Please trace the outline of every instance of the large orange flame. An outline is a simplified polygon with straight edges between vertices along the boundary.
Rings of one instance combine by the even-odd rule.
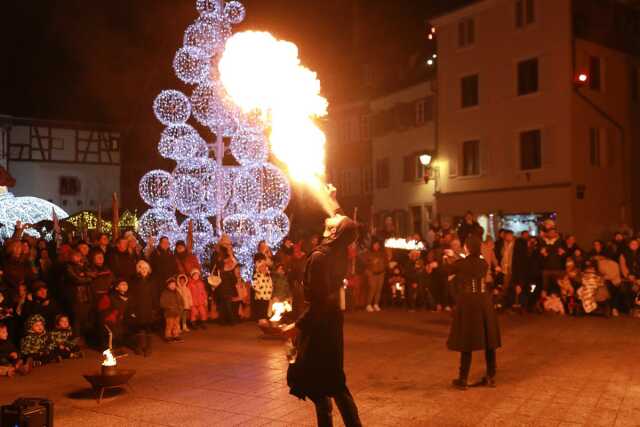
[[[325,136],[314,120],[327,114],[328,101],[320,95],[320,82],[317,77],[316,73],[303,66],[298,56],[298,48],[291,42],[278,40],[267,32],[258,32],[248,31],[234,34],[228,41],[219,63],[220,78],[228,94],[235,103],[246,112],[258,111],[265,122],[271,129],[270,137],[271,149],[275,156],[285,164],[292,180],[309,185],[325,207],[330,202],[324,188],[325,162]]]

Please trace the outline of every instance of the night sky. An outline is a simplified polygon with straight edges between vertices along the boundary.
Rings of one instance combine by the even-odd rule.
[[[113,124],[124,133],[123,147],[122,188],[136,188],[140,175],[151,169],[161,167],[171,168],[171,164],[160,158],[155,149],[162,127],[155,119],[151,106],[154,98],[163,89],[174,88],[191,92],[174,75],[171,65],[175,52],[182,44],[184,30],[197,16],[194,0],[117,0],[103,1],[73,0],[51,0],[43,1],[3,0],[0,21],[3,59],[0,65],[0,113],[16,116]],[[298,44],[303,62],[319,74],[326,96],[357,90],[359,70],[358,63],[373,62],[379,67],[401,64],[403,55],[423,42],[424,18],[442,9],[467,0],[400,0],[392,2],[386,0],[243,0],[248,12],[245,22],[234,29],[268,30],[278,37]],[[139,204],[137,195],[123,190],[125,204]],[[359,45],[354,49],[354,28],[360,28]],[[353,1],[360,3],[359,13],[354,13]]]

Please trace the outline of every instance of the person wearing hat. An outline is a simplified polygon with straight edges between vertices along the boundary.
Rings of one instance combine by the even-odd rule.
[[[62,311],[58,303],[49,296],[47,284],[42,281],[36,280],[32,286],[32,292],[25,302],[22,313],[23,318],[27,319],[32,316],[36,315],[40,315],[44,318],[46,327],[51,328],[55,327],[55,319]]]
[[[453,315],[453,320],[447,344],[449,349],[460,353],[460,360],[459,377],[452,382],[454,387],[463,390],[468,387],[468,379],[473,351],[485,350],[486,374],[475,386],[481,386],[495,387],[496,363],[496,354],[495,350],[501,346],[501,339],[498,321],[492,300],[492,293],[485,281],[488,265],[481,256],[481,238],[473,234],[468,236],[465,246],[468,256],[446,265],[448,256],[445,254],[445,264],[443,268],[447,275],[455,275],[456,299],[457,303]]]
[[[308,307],[296,322],[283,328],[284,335],[296,340],[297,346],[297,355],[294,362],[289,365],[287,380],[291,394],[301,399],[309,398],[315,404],[318,426],[332,426],[332,398],[336,402],[346,427],[362,426],[357,407],[347,385],[343,364],[344,354],[343,331],[343,314],[340,307],[340,290],[347,272],[347,249],[357,239],[357,224],[346,216],[334,215],[325,222],[324,241],[313,250],[308,260],[304,275],[304,294]]]

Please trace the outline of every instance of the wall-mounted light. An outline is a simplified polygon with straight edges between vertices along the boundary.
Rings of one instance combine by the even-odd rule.
[[[589,80],[589,75],[585,72],[579,72],[575,77],[575,84],[578,86],[583,86],[587,84]]]
[[[419,160],[421,164],[425,167],[429,167],[429,164],[430,166],[432,160],[432,156],[428,154],[423,154],[419,156]]]

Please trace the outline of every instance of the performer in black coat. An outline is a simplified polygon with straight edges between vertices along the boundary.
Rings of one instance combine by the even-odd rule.
[[[461,389],[466,389],[473,351],[484,350],[487,368],[486,375],[477,385],[495,386],[494,378],[496,373],[496,355],[495,350],[501,346],[501,339],[497,316],[494,309],[490,290],[484,280],[488,268],[487,264],[480,256],[481,239],[474,235],[470,235],[465,245],[469,255],[465,258],[443,267],[448,275],[455,275],[455,282],[457,294],[456,299],[457,303],[453,316],[453,321],[447,344],[449,349],[461,353],[459,377],[452,382],[454,386]]]
[[[340,307],[340,292],[347,270],[347,247],[357,239],[357,224],[345,216],[337,215],[327,221],[327,229],[323,242],[313,250],[307,262],[304,281],[305,300],[310,305],[295,324],[295,328],[285,331],[290,336],[296,334],[290,331],[299,331],[297,360],[289,366],[288,379],[291,394],[303,399],[308,397],[315,403],[318,426],[332,426],[332,398],[334,399],[342,416],[344,424],[348,427],[361,426],[357,408],[352,396],[347,387],[343,364],[344,353],[343,338],[343,314]]]

